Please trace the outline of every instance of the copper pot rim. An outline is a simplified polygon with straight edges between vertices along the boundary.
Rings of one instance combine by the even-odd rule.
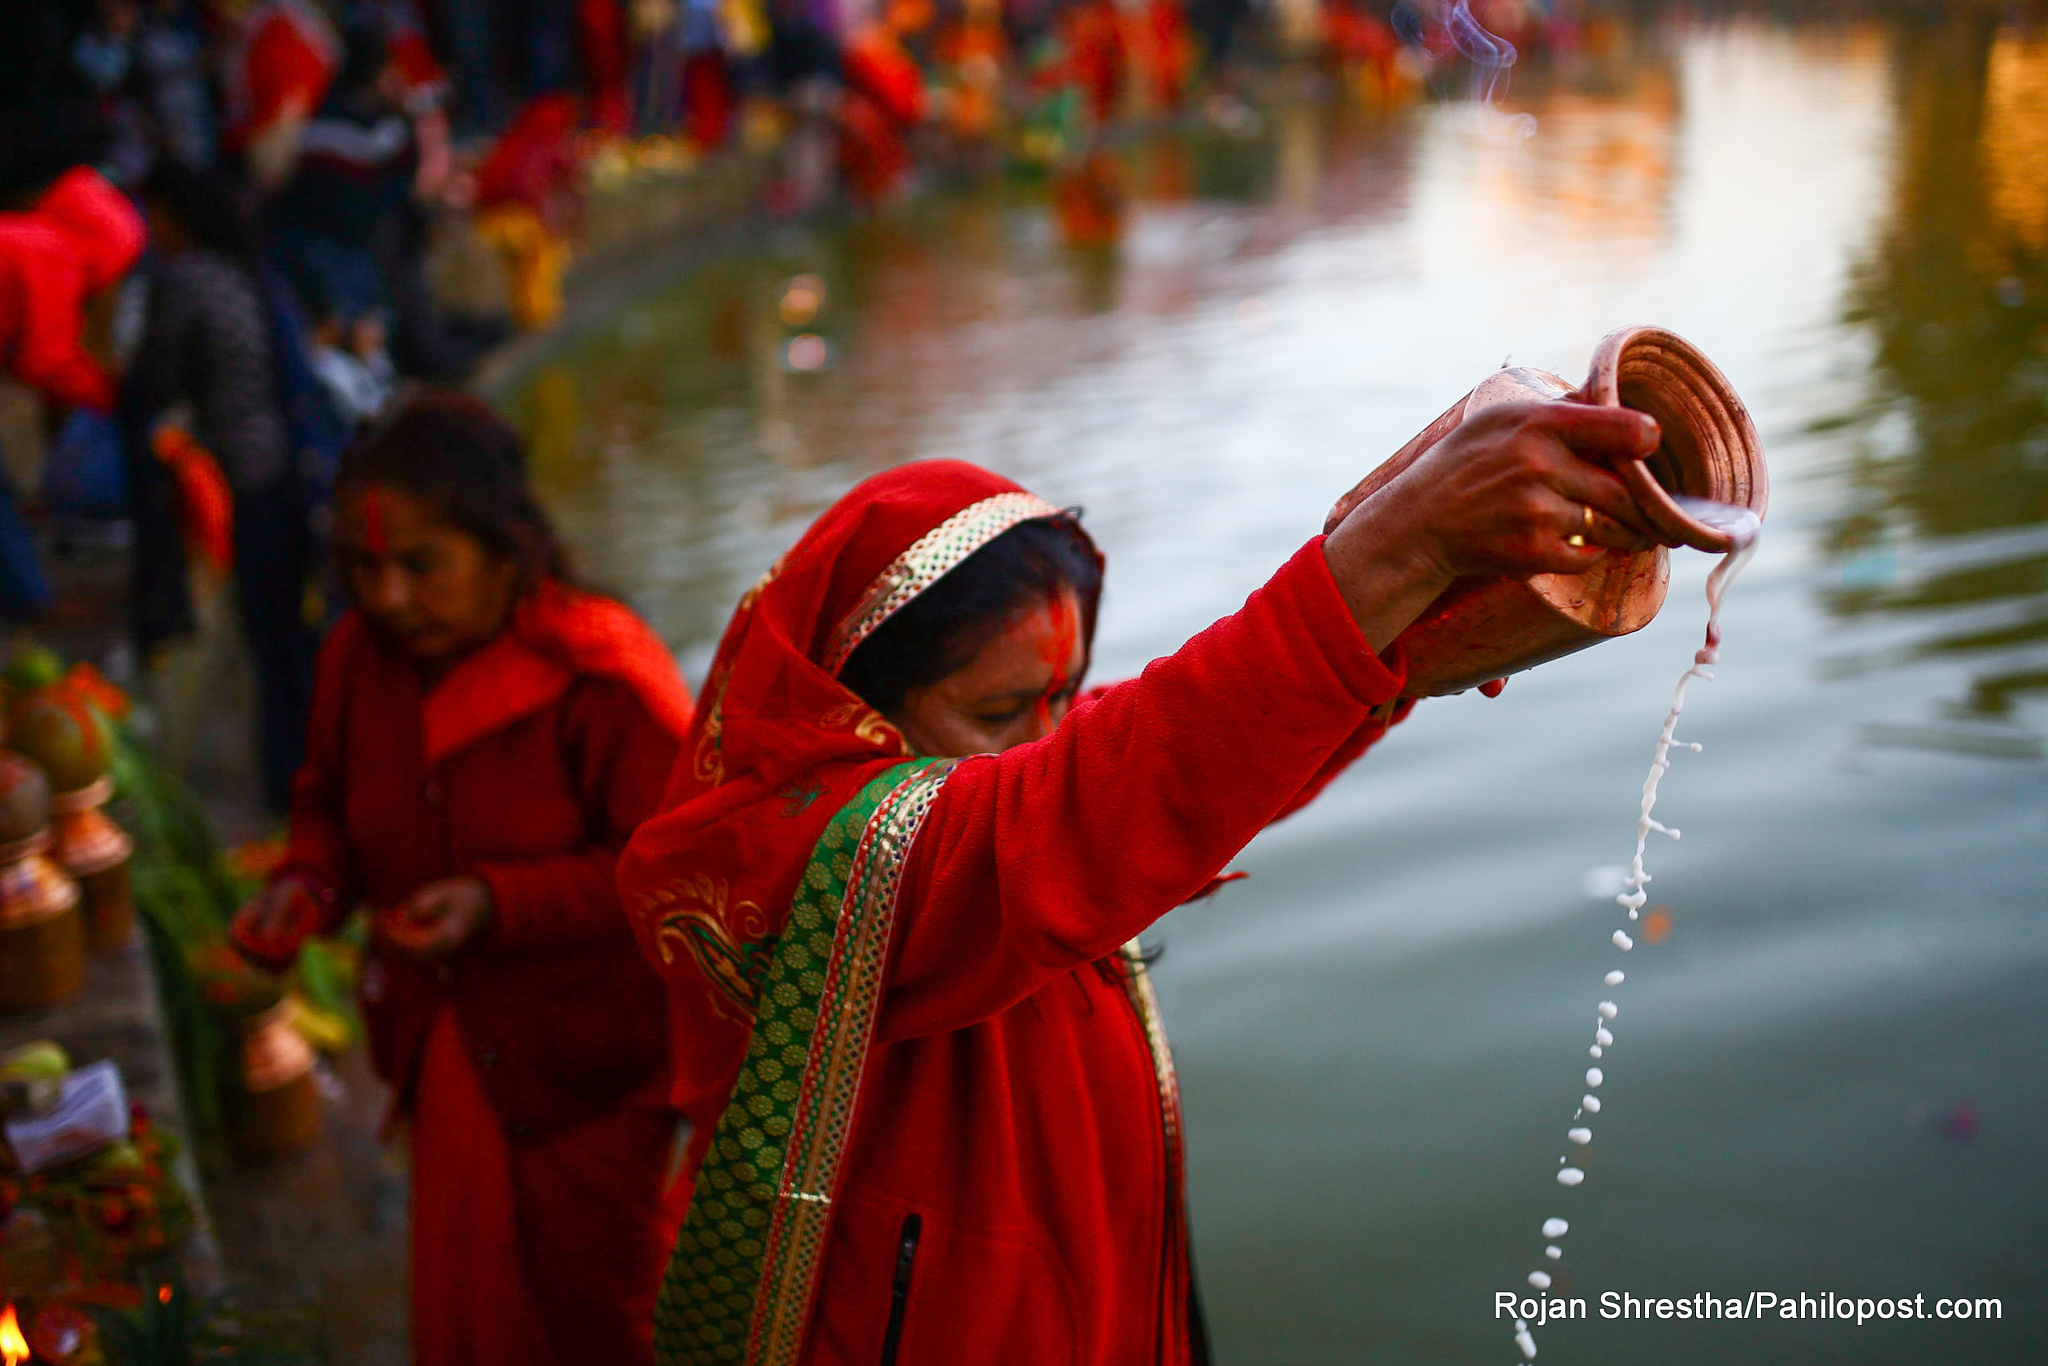
[[[42,873],[26,873],[36,897],[25,901],[17,899],[11,904],[0,903],[0,931],[18,929],[52,920],[76,909],[82,901],[82,891],[78,883],[38,850],[31,850],[26,856],[6,860],[10,865],[40,860],[48,866]]]
[[[51,810],[54,815],[73,815],[104,806],[114,795],[114,784],[111,775],[104,775],[83,787],[62,793],[53,793],[50,799]]]
[[[46,825],[29,835],[0,845],[0,866],[16,863],[32,855],[43,853],[50,847],[53,838],[51,826]]]
[[[1704,353],[1674,332],[1651,325],[1633,325],[1612,330],[1595,347],[1586,384],[1579,390],[1579,401],[1605,406],[1622,406],[1619,392],[1623,368],[1628,361],[1653,357],[1681,391],[1698,402],[1719,429],[1712,434],[1729,447],[1755,456],[1748,462],[1752,475],[1747,492],[1737,500],[1761,519],[1768,507],[1768,475],[1753,421],[1732,384]],[[1653,525],[1678,543],[1714,553],[1727,553],[1738,546],[1734,536],[1686,514],[1652,472],[1645,458],[1621,461],[1614,470]]]

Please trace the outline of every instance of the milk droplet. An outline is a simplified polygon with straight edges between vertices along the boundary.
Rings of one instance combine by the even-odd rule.
[[[1629,951],[1634,947],[1632,939],[1623,930],[1617,930],[1613,933],[1612,942],[1623,951]]]
[[[1557,1172],[1557,1179],[1559,1184],[1569,1187],[1578,1186],[1584,1179],[1584,1172],[1578,1168],[1566,1167]]]
[[[1552,1283],[1552,1277],[1547,1273],[1539,1270],[1529,1273],[1528,1280],[1531,1285],[1538,1289],[1548,1289]]]
[[[1569,1140],[1576,1144],[1585,1145],[1590,1143],[1592,1136],[1590,1128],[1576,1127],[1568,1131],[1567,1136]]]
[[[1620,985],[1625,979],[1625,974],[1619,969],[1609,971],[1605,976],[1604,981],[1609,987]]]
[[[1604,1080],[1604,1075],[1600,1068],[1594,1067],[1588,1069],[1585,1075],[1585,1079],[1588,1086],[1596,1088],[1600,1086]]]
[[[1595,1096],[1589,1094],[1582,1097],[1581,1107],[1589,1113],[1598,1113],[1601,1108],[1601,1101]]]
[[[1612,1045],[1614,1038],[1611,1032],[1603,1027],[1596,1030],[1596,1042],[1601,1046]]]
[[[1618,1014],[1618,1006],[1613,1001],[1601,1001],[1597,1007],[1598,1013],[1606,1019],[1613,1020]]]
[[[1545,1256],[1552,1261],[1560,1260],[1563,1254],[1561,1247],[1553,1244],[1545,1247]]]
[[[1515,1338],[1516,1344],[1523,1352],[1527,1359],[1533,1360],[1537,1354],[1537,1347],[1531,1334],[1525,1329],[1516,1333]]]
[[[1604,1051],[1601,1045],[1596,1044],[1589,1047],[1589,1056],[1599,1059],[1604,1057]]]
[[[1567,1220],[1557,1217],[1550,1217],[1545,1220],[1541,1228],[1542,1235],[1548,1239],[1560,1238],[1568,1233],[1570,1227]]]

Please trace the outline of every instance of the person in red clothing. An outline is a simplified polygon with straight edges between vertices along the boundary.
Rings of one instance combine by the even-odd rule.
[[[654,809],[692,709],[667,650],[624,605],[569,585],[560,548],[526,484],[519,438],[477,399],[432,390],[407,402],[349,451],[338,483],[336,543],[356,609],[335,626],[320,654],[306,766],[295,785],[288,856],[265,890],[235,919],[237,944],[263,962],[289,963],[303,938],[362,904],[372,917],[361,991],[373,1059],[412,1135],[413,1359],[423,1366],[650,1362],[649,1318],[665,1247],[660,1202],[675,1137],[659,980],[637,954],[612,879],[627,834]]]
[[[675,1199],[685,1213],[655,1315],[661,1362],[1178,1365],[1207,1359],[1189,1258],[1176,1078],[1134,937],[1165,913],[1214,886],[1228,862],[1264,825],[1307,801],[1404,713],[1401,631],[1459,575],[1583,571],[1608,547],[1640,546],[1646,534],[1619,481],[1598,463],[1655,449],[1656,424],[1636,413],[1561,403],[1495,408],[1464,426],[1287,562],[1248,602],[1132,681],[1082,694],[1101,561],[1073,518],[1008,481],[959,461],[917,462],[868,479],[834,505],[740,603],[715,658],[661,814],[638,830],[620,863],[621,894],[644,951],[668,979],[677,1105],[696,1125]]]
[[[0,366],[56,409],[112,410],[116,397],[114,376],[86,344],[89,315],[110,304],[115,288],[141,255],[147,235],[143,220],[133,205],[98,172],[82,165],[66,171],[24,212],[0,213]],[[48,608],[53,596],[40,568],[34,541],[18,513],[13,481],[0,469],[0,619],[26,621]]]
[[[841,57],[845,88],[839,106],[840,139],[839,165],[850,195],[859,203],[872,206],[886,202],[907,185],[912,165],[909,138],[926,113],[923,73],[904,44],[893,13],[864,26],[850,38]]]
[[[18,380],[60,406],[110,411],[115,401],[115,379],[84,343],[88,307],[119,283],[142,253],[147,232],[140,212],[96,170],[82,166],[66,171],[26,212],[0,213],[0,362]]]
[[[570,238],[581,226],[584,203],[584,165],[575,145],[580,114],[574,97],[558,92],[537,97],[526,104],[493,145],[477,170],[474,200],[478,238],[498,248],[505,264],[513,317],[523,328],[538,329],[551,324],[562,311],[562,277],[570,256]]]

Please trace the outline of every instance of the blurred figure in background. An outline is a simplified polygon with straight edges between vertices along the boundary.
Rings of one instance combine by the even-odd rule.
[[[521,440],[478,399],[432,390],[410,399],[348,452],[337,494],[337,551],[355,607],[322,646],[307,766],[295,786],[287,860],[235,923],[236,942],[261,962],[291,963],[306,933],[332,929],[359,903],[373,912],[361,992],[374,1060],[412,1137],[413,1360],[421,1366],[634,1366],[651,1362],[652,1300],[664,1253],[661,1196],[677,1123],[665,1100],[668,1050],[660,981],[638,956],[612,880],[620,848],[658,801],[692,709],[669,652],[623,604],[571,586],[564,553],[528,484]]]
[[[498,250],[505,266],[514,320],[521,328],[536,329],[552,324],[562,308],[561,282],[570,254],[570,239],[581,223],[584,176],[574,139],[579,117],[575,101],[566,94],[552,94],[530,102],[502,135],[478,169],[475,188],[476,230],[481,239]]]
[[[174,528],[164,526],[172,472],[151,454],[181,444],[173,429],[214,458],[232,501],[231,571],[235,606],[255,676],[258,705],[254,735],[266,807],[280,813],[286,808],[291,780],[302,762],[316,641],[305,612],[313,559],[309,510],[281,397],[272,323],[263,293],[253,206],[247,193],[226,175],[164,163],[149,180],[145,196],[154,248],[145,328],[127,377],[124,406],[137,437],[129,449],[151,451],[134,461],[130,484],[138,532],[132,569],[139,644],[144,655],[191,623],[184,562]]]
[[[858,203],[872,205],[887,202],[906,187],[912,166],[908,137],[923,119],[926,108],[923,73],[903,42],[905,25],[927,20],[930,11],[918,6],[890,6],[883,17],[856,31],[844,50],[842,62],[844,85],[839,111],[841,131],[840,166],[849,195]]]
[[[285,274],[308,311],[324,348],[318,367],[340,405],[358,419],[374,415],[387,392],[391,366],[385,348],[391,302],[378,246],[411,196],[419,156],[402,100],[402,82],[390,60],[385,28],[378,14],[358,7],[344,32],[343,59],[315,115],[304,124],[290,175],[267,207],[272,247]]]
[[[256,186],[267,191],[285,183],[296,161],[303,128],[326,94],[342,61],[342,42],[324,12],[310,0],[215,0],[215,8],[229,35],[221,69],[226,109],[225,149],[244,158]]]
[[[27,212],[0,213],[0,354],[12,376],[38,393],[52,416],[75,407],[110,413],[116,402],[115,380],[104,361],[86,344],[88,333],[104,333],[115,289],[143,251],[145,232],[140,215],[102,175],[86,166],[63,173]],[[0,470],[0,620],[25,621],[48,609],[53,596],[39,565],[34,541],[20,514],[12,481]]]

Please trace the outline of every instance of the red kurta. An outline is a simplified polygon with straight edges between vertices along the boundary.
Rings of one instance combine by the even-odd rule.
[[[335,908],[394,906],[427,881],[472,874],[490,886],[495,910],[486,933],[442,966],[424,966],[373,940],[362,993],[374,1061],[413,1123],[415,1344],[419,1363],[649,1361],[647,1320],[664,1249],[659,1203],[676,1122],[663,1097],[668,1081],[661,984],[636,953],[612,883],[618,848],[656,803],[690,708],[667,652],[625,607],[547,584],[524,600],[507,629],[426,690],[412,661],[355,615],[342,620],[323,647],[306,766],[296,785],[288,872],[331,890]],[[515,1330],[530,1320],[543,1341]]]
[[[1402,681],[1363,642],[1333,582],[1313,541],[1243,607],[1137,678],[1092,695],[1043,741],[961,763],[938,792],[904,866],[885,995],[833,1204],[830,1234],[802,1358],[807,1364],[884,1361],[894,1316],[894,1360],[903,1363],[1122,1365],[1195,1360],[1174,1109],[1164,1096],[1141,1020],[1123,985],[1116,948],[1205,887],[1264,825],[1307,800],[1386,729]],[[842,715],[814,707],[824,670],[794,659],[771,688],[748,665],[771,630],[821,661],[834,625],[866,599],[870,577],[930,527],[1012,485],[949,461],[879,475],[847,496],[742,609],[714,667],[715,700],[670,793],[690,800],[644,827],[621,866],[622,887],[651,951],[667,964],[677,1025],[677,1100],[706,1132],[734,1085],[748,1021],[698,958],[669,951],[660,918],[691,874],[734,875],[719,901],[786,912],[762,869],[778,828],[813,829],[803,816],[903,755],[896,733],[855,702],[831,758],[775,789],[781,811],[746,803],[745,789],[776,781],[771,752],[750,734],[775,716]],[[864,499],[879,547],[831,530],[863,518],[846,505]],[[726,916],[735,941],[749,933],[745,916]],[[915,516],[922,481],[934,506]]]

